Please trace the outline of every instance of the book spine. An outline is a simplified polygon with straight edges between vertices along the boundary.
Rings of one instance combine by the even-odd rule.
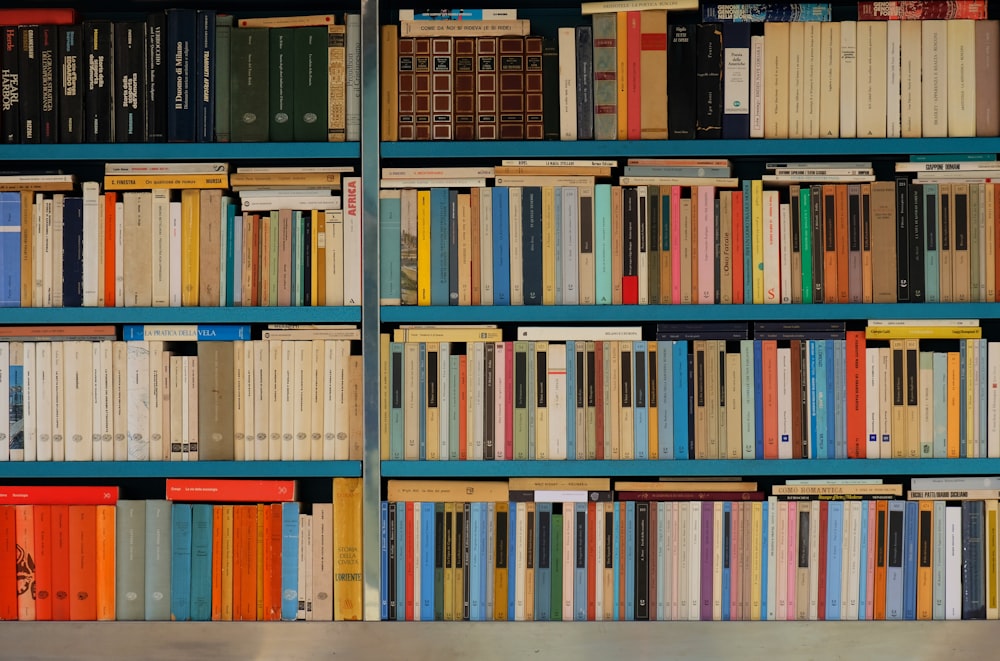
[[[145,22],[146,38],[145,76],[146,86],[144,103],[146,111],[146,142],[165,142],[167,133],[167,64],[169,60],[165,49],[168,38],[165,12],[153,12],[148,15]],[[226,52],[228,57],[228,46]]]
[[[545,72],[544,66],[545,50],[545,40],[538,36],[529,36],[524,39],[525,56],[524,61],[524,82],[525,140],[540,140],[545,138],[545,100],[544,96]]]
[[[3,133],[3,143],[17,143],[21,141],[19,135],[21,99],[20,72],[18,52],[18,31],[16,25],[2,27],[3,40],[0,52],[0,76],[2,76],[2,106],[0,106],[0,129]]]
[[[216,63],[217,51],[216,10],[200,10],[196,14],[195,64],[193,74],[193,93],[195,97],[193,104],[195,116],[195,139],[199,142],[215,142],[216,95]]]
[[[198,27],[196,10],[173,9],[167,12],[167,52],[170,58],[169,94],[171,99],[167,113],[167,142],[194,142],[197,137],[196,84],[198,64],[195,60],[197,50]]]

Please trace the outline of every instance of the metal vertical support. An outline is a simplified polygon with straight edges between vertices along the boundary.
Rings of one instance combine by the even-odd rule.
[[[361,0],[361,110],[362,258],[362,339],[364,381],[363,392],[364,451],[362,464],[363,504],[364,616],[367,621],[380,620],[380,503],[381,499],[380,442],[380,376],[379,337],[380,325],[378,204],[380,155],[379,98],[379,0]]]

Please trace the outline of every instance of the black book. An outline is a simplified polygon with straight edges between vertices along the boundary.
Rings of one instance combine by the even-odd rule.
[[[536,507],[535,520],[537,531],[534,542],[535,552],[535,558],[534,567],[538,572],[535,579],[534,612],[536,621],[547,621],[551,619],[551,614],[549,610],[551,603],[550,594],[544,594],[540,587],[539,575],[542,570],[551,570],[551,541],[552,531],[551,527],[552,509],[552,503],[538,503]]]
[[[696,32],[694,26],[670,24],[668,28],[667,83],[667,105],[668,135],[670,139],[694,139],[696,135],[697,112],[696,108],[695,77],[692,73],[698,71]]]
[[[145,121],[146,55],[146,26],[144,22],[136,21],[123,21],[114,23],[114,69],[116,73],[114,96],[114,141],[125,143],[144,142],[146,137]]]
[[[577,140],[590,140],[594,139],[593,48],[593,39],[592,28],[589,24],[575,27],[576,51],[577,96]]]
[[[623,257],[622,267],[624,303],[638,304],[638,300],[631,300],[631,295],[638,296],[638,266],[639,238],[639,205],[638,188],[631,186],[622,188],[622,203]]]
[[[40,142],[51,144],[59,141],[58,129],[59,119],[58,108],[59,86],[59,28],[54,25],[40,25],[38,29],[38,52],[40,68],[40,112],[39,135]]]
[[[687,359],[688,385],[689,383],[688,392],[688,457],[693,459],[695,456],[695,449],[694,426],[696,398],[697,394],[695,388],[689,386],[695,383],[695,355],[689,352]]]
[[[722,134],[722,69],[723,65],[722,54],[722,24],[713,22],[697,24],[697,58],[696,107],[697,111],[696,122],[696,138],[719,139]]]
[[[640,501],[635,504],[635,607],[634,618],[638,621],[649,621],[649,613],[649,503]]]
[[[445,516],[444,503],[435,503],[434,514],[434,586],[443,585],[445,546]],[[443,590],[437,588],[434,592],[434,621],[440,621],[444,620],[443,599]]]
[[[910,295],[910,302],[925,302],[924,231],[922,187],[910,183],[908,190],[908,255],[909,263],[908,272]]]
[[[197,13],[197,27],[193,93],[195,110],[196,140],[200,142],[213,142],[215,137],[215,66],[216,44],[216,11],[199,9]],[[325,116],[321,122],[325,125]],[[319,75],[324,77],[322,71]]]
[[[986,576],[985,567],[985,545],[984,534],[986,530],[984,523],[984,501],[963,501],[961,505],[962,517],[962,619],[986,619],[985,582]]]
[[[112,25],[110,21],[102,20],[90,20],[84,22],[84,59],[87,65],[84,97],[85,141],[93,143],[105,143],[113,140],[112,83],[114,76],[112,58]]]
[[[910,300],[908,245],[909,233],[909,215],[910,211],[908,186],[909,182],[908,178],[902,176],[896,178],[896,234],[897,298],[898,302],[905,302]]]
[[[20,143],[20,77],[18,37],[18,31],[16,26],[4,26],[2,30],[3,38],[3,47],[0,51],[0,77],[2,77],[2,106],[0,106],[0,128],[3,132],[3,143]]]
[[[39,25],[23,25],[18,27],[18,44],[20,95],[20,118],[19,139],[20,143],[40,143],[41,129],[41,68],[39,48]]]
[[[812,185],[810,189],[810,198],[812,233],[813,276],[814,298],[814,303],[823,303],[825,291],[823,277],[824,253],[823,249],[824,245],[822,193],[823,189],[822,185]]]
[[[574,566],[575,570],[583,572],[587,571],[587,518],[586,507],[578,509],[574,509],[573,513],[575,525],[574,554]],[[582,614],[575,608],[576,600],[574,600],[574,610],[572,619],[577,621],[586,619],[586,610]],[[563,574],[565,575],[569,568],[563,567]],[[582,601],[586,604],[586,598]]]
[[[397,620],[396,569],[397,560],[396,553],[397,545],[396,518],[397,502],[388,502],[387,548],[387,575],[386,580],[388,620]]]
[[[559,71],[559,61],[558,43],[556,39],[545,37],[542,42],[543,46],[542,60],[543,74],[543,132],[545,140],[560,140]]]
[[[661,199],[659,186],[649,186],[648,191],[648,200],[646,213],[648,233],[645,238],[647,242],[649,270],[648,283],[648,296],[650,304],[661,304],[660,279],[660,270],[664,268],[670,268],[670,265],[660,266],[661,225]],[[669,209],[669,196],[666,202]]]
[[[542,305],[542,189],[538,187],[523,187],[522,192],[522,251],[523,305]]]
[[[676,340],[741,340],[750,338],[749,324],[743,320],[734,322],[682,322],[658,323],[656,329],[656,337],[657,341]]]
[[[197,136],[195,79],[198,66],[194,59],[197,52],[197,12],[192,9],[168,9],[166,15],[166,25],[167,29],[166,50],[168,54],[169,72],[167,115],[167,140],[171,142],[194,142]],[[255,62],[258,76],[267,76],[266,59]],[[244,76],[249,75],[246,70],[241,70]],[[253,93],[259,94],[260,90],[254,88]]]
[[[63,216],[63,307],[80,307],[83,303],[83,264],[86,258],[83,249],[83,197],[66,197],[64,201]]]
[[[722,116],[722,137],[726,139],[748,139],[750,135],[750,93],[749,84],[751,23],[727,22],[722,24],[722,45],[725,54],[723,58],[723,75],[729,78],[744,80],[743,84],[731,82],[724,88],[724,108]],[[726,67],[733,67],[732,72]]]
[[[167,85],[167,60],[165,49],[167,41],[166,14],[162,12],[156,12],[148,15],[145,22],[147,55],[145,59],[146,71],[145,107],[146,111],[146,141],[151,142],[162,142],[166,141],[167,125],[167,106],[168,102]]]
[[[491,460],[496,458],[496,444],[498,440],[502,443],[504,439],[497,439],[494,417],[494,402],[496,396],[502,396],[502,393],[495,392],[495,374],[497,369],[494,343],[488,342],[484,344],[483,389],[483,460]]]
[[[78,25],[59,26],[58,39],[58,64],[59,72],[57,110],[58,114],[57,136],[60,143],[80,143],[84,141],[85,130],[84,121],[84,81],[86,77],[86,61],[83,57],[83,27]]]

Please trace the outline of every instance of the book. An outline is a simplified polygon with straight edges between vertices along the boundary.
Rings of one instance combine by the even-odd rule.
[[[171,501],[196,502],[293,502],[296,498],[296,484],[294,480],[258,480],[169,478],[166,487],[166,498]]]

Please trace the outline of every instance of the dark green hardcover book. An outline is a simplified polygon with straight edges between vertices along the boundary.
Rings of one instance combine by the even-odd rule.
[[[215,73],[214,84],[215,106],[215,142],[231,142],[230,76],[231,70],[230,48],[233,16],[226,14],[216,14],[216,21],[215,25],[216,37]]]
[[[268,91],[269,87],[269,62],[268,28],[240,28],[232,30],[231,39],[231,72],[230,91],[231,113],[231,141],[236,142],[263,142],[269,139],[268,127],[269,105]]]
[[[542,56],[543,78],[543,134],[545,140],[560,140],[559,78],[559,56],[557,39],[551,38],[543,38],[542,44],[543,48]]]
[[[550,553],[551,567],[551,581],[550,616],[552,621],[562,621],[562,600],[563,568],[562,562],[563,556],[563,513],[553,513],[551,520],[551,549]]]
[[[328,32],[326,26],[297,28],[294,33],[294,57],[293,61],[294,79],[293,87],[294,91],[294,140],[299,141],[327,142],[328,108]]]
[[[269,33],[269,120],[268,128],[270,141],[279,142],[288,142],[294,139],[294,65],[294,34],[297,29],[291,28],[272,28]]]

